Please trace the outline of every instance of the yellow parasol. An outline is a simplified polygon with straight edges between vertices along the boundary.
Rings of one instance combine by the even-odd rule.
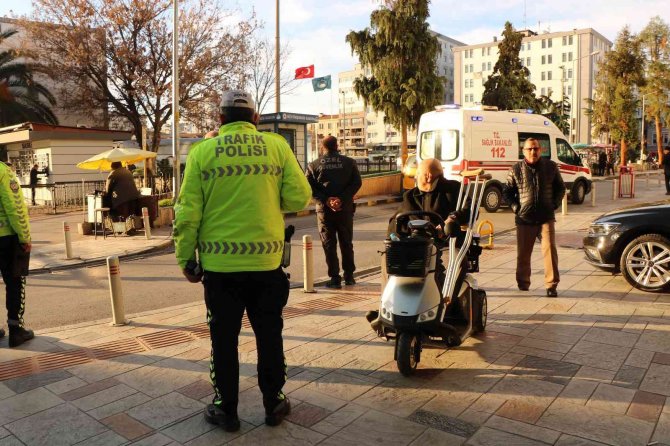
[[[114,149],[103,152],[77,164],[78,168],[89,170],[111,170],[111,162],[121,162],[127,165],[143,161],[149,158],[154,158],[158,155],[154,152],[144,150],[129,148],[114,148]]]

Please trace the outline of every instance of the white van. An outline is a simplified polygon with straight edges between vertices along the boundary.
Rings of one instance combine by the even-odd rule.
[[[522,148],[525,140],[532,137],[538,140],[542,148],[542,156],[549,158],[557,163],[573,204],[581,204],[591,189],[591,170],[584,166],[581,159],[572,148],[556,125],[544,116],[535,114],[530,111],[497,111],[496,107],[461,108],[457,105],[441,105],[434,111],[423,114],[420,119],[417,138],[417,159],[438,158],[442,163],[446,179],[460,180],[459,172],[466,169],[481,168],[492,175],[492,180],[488,182],[482,205],[489,212],[496,212],[502,204],[502,187],[505,182],[510,167],[523,158]]]

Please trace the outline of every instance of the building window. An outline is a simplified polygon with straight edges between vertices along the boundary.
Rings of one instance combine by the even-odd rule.
[[[482,62],[482,71],[485,71],[486,67],[486,66],[485,62]]]
[[[552,55],[548,55],[547,58],[547,63],[550,64],[552,63]]]
[[[531,59],[529,56],[526,60],[526,65],[528,68],[531,64]]]
[[[550,48],[552,47],[552,43],[553,39],[549,38],[548,40],[547,38],[547,47]]]
[[[573,54],[574,53],[570,52],[568,54],[568,61],[572,61],[573,59]]]
[[[481,49],[481,55],[484,56],[485,54],[485,49],[483,46]]]
[[[548,71],[547,74],[547,80],[552,80],[552,71]]]
[[[567,55],[566,53],[562,53],[562,62],[566,62],[567,60]]]
[[[568,69],[567,76],[568,79],[572,79],[573,75],[573,71],[572,69]]]
[[[531,42],[527,42],[526,45],[526,49],[529,50],[531,49]]]
[[[567,36],[563,36],[562,39],[562,44],[564,47],[567,43]]]
[[[545,64],[546,62],[546,57],[547,56],[543,55],[541,57],[541,64]]]
[[[541,79],[542,81],[546,80],[546,74],[543,70],[543,72],[541,72]]]
[[[546,95],[546,91],[545,87],[542,87],[541,90],[541,95],[544,96]]]
[[[573,35],[569,36],[568,41],[569,39],[569,45],[572,45],[573,43],[573,36],[571,36]]]
[[[469,57],[472,58],[473,56],[473,49],[470,49],[469,52]]]
[[[572,86],[568,86],[568,95],[571,96],[572,94]]]
[[[546,39],[542,39],[542,47],[543,49],[546,48]]]
[[[491,71],[489,70],[493,69],[491,67],[491,62],[488,62],[487,65],[487,70]]]
[[[465,73],[469,73],[469,65],[467,64],[465,64],[464,69],[465,69]]]
[[[487,49],[487,55],[490,55],[491,48],[489,46]]]

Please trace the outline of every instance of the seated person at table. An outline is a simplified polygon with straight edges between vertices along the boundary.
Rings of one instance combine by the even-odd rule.
[[[113,219],[117,221],[127,218],[128,216],[136,213],[137,200],[140,195],[131,172],[122,166],[121,162],[112,162],[111,166],[112,170],[108,176],[105,189],[106,193],[106,203],[110,208],[110,214]]]

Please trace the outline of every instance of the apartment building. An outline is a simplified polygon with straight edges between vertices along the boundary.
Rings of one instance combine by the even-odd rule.
[[[374,111],[371,106],[366,106],[362,98],[358,98],[353,89],[353,82],[357,77],[371,75],[370,70],[364,70],[358,63],[353,70],[343,72],[339,74],[339,104],[340,146],[345,148],[348,155],[368,155],[370,151],[384,152],[397,151],[401,144],[401,136],[400,131],[391,125],[384,122],[384,113]],[[441,52],[436,59],[436,74],[445,78],[444,85],[444,97],[441,103],[450,103],[454,101],[454,48],[465,44],[436,32],[430,31],[438,40]],[[416,147],[416,129],[410,129],[408,136],[408,146]]]
[[[529,30],[520,31],[523,35],[519,56],[523,65],[530,71],[530,80],[536,87],[536,96],[545,95],[558,102],[563,95],[567,96],[571,105],[571,120],[570,141],[590,143],[592,139],[591,132],[591,121],[585,112],[588,105],[586,100],[593,98],[595,76],[598,70],[598,64],[612,47],[612,42],[591,28],[539,34]],[[492,41],[473,45],[454,47],[455,66],[454,71],[454,92],[455,102],[465,106],[472,106],[480,103],[484,90],[484,84],[491,74],[498,59],[498,40],[495,36]]]
[[[34,76],[42,84],[55,96],[56,104],[52,109],[60,125],[64,126],[83,127],[90,127],[107,128],[109,124],[108,110],[103,107],[93,110],[81,110],[77,111],[65,109],[62,105],[68,98],[75,86],[63,81],[56,81],[39,73]],[[6,50],[10,49],[24,51],[35,51],[35,46],[18,20],[5,17],[0,17],[0,32],[12,30],[18,30],[17,34],[14,35],[0,44],[0,50]]]

